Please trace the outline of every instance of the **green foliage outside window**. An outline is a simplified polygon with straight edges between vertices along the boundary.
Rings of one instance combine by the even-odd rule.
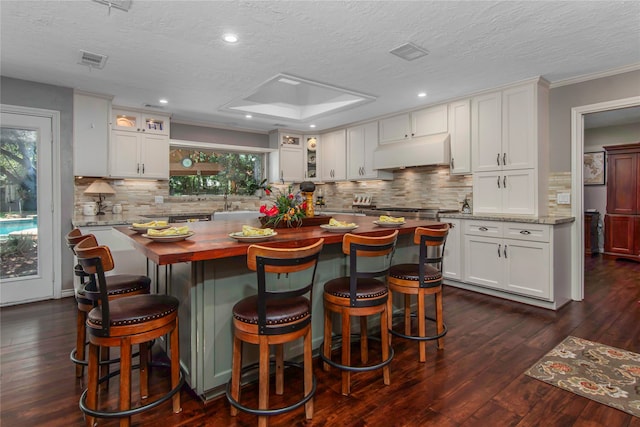
[[[184,170],[180,170],[179,174],[172,171],[169,183],[170,195],[202,195],[206,194],[215,195],[231,194],[236,195],[253,195],[259,189],[263,187],[263,155],[251,153],[219,152],[196,150],[177,150],[185,156],[181,159],[189,158],[193,164]]]

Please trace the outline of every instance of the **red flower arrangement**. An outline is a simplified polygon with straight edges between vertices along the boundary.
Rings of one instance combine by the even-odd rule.
[[[266,204],[260,207],[260,212],[266,216],[262,220],[263,225],[267,225],[276,227],[284,221],[288,227],[298,227],[302,225],[302,220],[306,215],[306,204],[299,192],[294,195],[292,191],[293,187],[289,186],[285,195],[281,193],[275,197],[274,204],[270,209]],[[271,188],[265,188],[265,193],[268,195],[272,194]]]

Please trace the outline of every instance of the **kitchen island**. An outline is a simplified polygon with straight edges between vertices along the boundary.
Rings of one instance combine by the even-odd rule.
[[[156,292],[166,293],[179,298],[180,346],[181,361],[189,386],[202,398],[206,400],[222,393],[231,373],[232,339],[232,309],[234,304],[242,298],[257,293],[256,275],[246,267],[246,254],[249,244],[238,242],[229,237],[230,233],[240,231],[243,224],[258,226],[258,224],[238,221],[188,223],[195,235],[183,241],[171,243],[158,243],[145,238],[126,227],[116,227],[117,230],[129,236],[135,248],[146,257],[148,273],[156,287]],[[341,245],[343,233],[326,232],[318,226],[297,228],[277,229],[277,235],[270,241],[279,242],[324,238],[325,244],[318,266],[313,299],[312,331],[314,349],[319,348],[323,338],[323,313],[322,286],[328,280],[348,274],[347,261],[342,252]],[[412,240],[415,227],[439,224],[430,220],[410,220],[397,228],[400,233],[393,262],[417,262],[418,251]],[[394,229],[380,227],[374,224],[375,217],[337,216],[336,219],[357,223],[358,227],[352,233],[368,235],[386,235]],[[292,357],[302,354],[301,342],[285,348],[285,357]],[[257,349],[246,346],[244,361],[257,361]],[[289,281],[292,277],[281,277],[279,283]]]

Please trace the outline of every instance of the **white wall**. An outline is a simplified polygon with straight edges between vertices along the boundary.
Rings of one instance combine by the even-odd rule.
[[[640,141],[640,122],[633,124],[586,129],[584,135],[584,152],[590,152],[603,151],[604,146],[616,145],[632,143]],[[602,234],[603,229],[602,224],[606,210],[607,190],[606,185],[598,185],[594,186],[584,186],[584,195],[583,200],[585,209],[596,209],[600,214],[600,222],[599,247],[602,252],[604,246],[604,238]]]

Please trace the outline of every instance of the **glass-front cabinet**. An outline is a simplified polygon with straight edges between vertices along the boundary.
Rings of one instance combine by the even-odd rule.
[[[319,181],[319,148],[318,150],[320,140],[318,135],[305,135],[304,137],[305,165],[305,179],[311,181]]]
[[[169,118],[165,116],[121,109],[112,109],[112,129],[117,130],[151,133],[158,134],[169,135]]]

